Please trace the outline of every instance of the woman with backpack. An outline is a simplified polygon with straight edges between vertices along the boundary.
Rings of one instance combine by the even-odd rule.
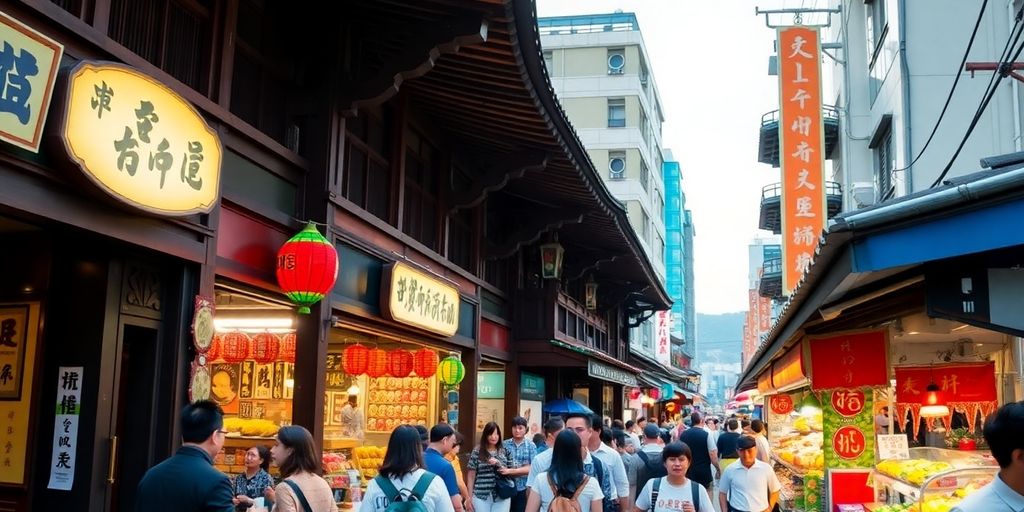
[[[574,432],[568,429],[563,431],[556,437],[549,469],[537,475],[528,497],[525,512],[601,512],[604,495],[596,478],[592,478],[585,474],[583,463],[583,451],[580,437]]]
[[[510,496],[502,498],[499,486],[506,486],[511,483],[513,492],[516,485],[509,479],[503,476],[500,470],[513,468],[512,457],[502,445],[502,434],[499,426],[494,422],[490,422],[485,425],[480,440],[480,444],[472,450],[468,460],[466,475],[468,489],[472,497],[471,503],[467,506],[467,512],[509,512],[511,505]]]
[[[664,447],[662,458],[668,476],[650,479],[637,496],[634,512],[715,512],[714,506],[704,486],[694,481],[687,479],[686,474],[692,461],[692,454],[690,449],[685,443],[676,441]],[[681,508],[668,504],[683,503]]]
[[[408,425],[400,425],[391,434],[383,462],[377,476],[369,482],[358,512],[454,512],[452,500],[442,479],[425,470],[419,431]]]
[[[276,444],[271,448],[270,455],[280,471],[282,480],[273,491],[267,490],[266,497],[274,503],[275,512],[337,512],[337,506],[335,502],[333,492],[325,480],[319,476],[321,472],[321,461],[316,451],[310,432],[302,426],[282,426],[277,433]]]

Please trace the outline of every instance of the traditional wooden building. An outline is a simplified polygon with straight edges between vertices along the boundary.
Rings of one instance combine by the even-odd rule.
[[[422,1],[370,0],[307,6],[250,0],[53,1],[0,2],[2,36],[12,49],[0,52],[0,67],[12,62],[0,106],[0,230],[6,271],[0,274],[0,321],[20,350],[0,351],[0,365],[11,361],[14,377],[0,376],[0,411],[6,452],[0,462],[0,510],[55,510],[73,503],[89,510],[131,509],[140,476],[179,444],[176,413],[191,397],[208,396],[222,404],[234,434],[215,462],[226,471],[237,470],[236,452],[259,442],[267,424],[305,425],[326,451],[382,442],[397,423],[455,422],[469,439],[477,433],[478,404],[504,416],[523,413],[519,398],[549,400],[571,392],[572,381],[596,377],[579,371],[596,362],[625,370],[629,323],[649,309],[667,309],[670,304],[620,206],[606,190],[550,90],[538,41],[534,3],[526,0]],[[337,250],[341,263],[334,288],[306,314],[298,314],[275,280],[279,247],[310,222]],[[497,409],[478,396],[478,375],[504,371],[505,399]],[[359,433],[344,424],[340,411],[351,395],[365,419]],[[546,384],[518,377],[526,366],[549,378]]]

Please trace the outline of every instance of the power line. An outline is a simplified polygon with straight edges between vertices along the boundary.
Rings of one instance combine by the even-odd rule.
[[[957,69],[956,75],[943,107],[926,142],[917,155],[910,163],[903,168],[889,171],[890,175],[894,177],[895,173],[909,170],[921,157],[932,141],[943,119],[962,75],[965,64],[978,32],[987,7],[988,0],[984,0],[981,6],[977,19],[960,63]],[[1016,21],[1006,45],[1001,53],[1001,57],[1005,54],[1012,38],[1013,31],[1020,25],[1021,17],[1019,12]],[[895,192],[895,185],[892,185],[882,198],[883,201],[889,199]],[[900,57],[905,58],[905,55]]]
[[[1024,48],[1024,44],[1018,46],[1012,57],[1007,60],[1002,60],[999,65],[999,69],[993,74],[998,73],[999,77],[994,77],[993,84],[978,109],[962,140],[948,163],[940,174],[933,183],[930,188],[934,188],[940,184],[951,168],[962,150],[991,100],[997,91],[999,83],[1009,74],[1012,69],[1012,63],[1015,62]],[[1014,40],[1014,46],[1020,37],[1021,33],[1020,30]],[[1018,13],[1018,17],[1022,16]],[[1021,12],[1024,12],[1023,7]]]

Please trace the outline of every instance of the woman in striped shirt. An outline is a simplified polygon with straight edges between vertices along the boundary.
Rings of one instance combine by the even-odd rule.
[[[502,476],[497,472],[501,468],[513,468],[508,452],[501,445],[502,434],[499,426],[494,422],[490,422],[485,425],[482,433],[479,446],[473,449],[468,461],[466,476],[468,486],[472,499],[467,512],[510,512],[511,499],[499,499],[496,494],[496,479]]]

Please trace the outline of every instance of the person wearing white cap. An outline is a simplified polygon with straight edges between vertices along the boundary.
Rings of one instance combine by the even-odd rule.
[[[773,509],[778,500],[781,483],[770,465],[759,460],[757,456],[757,443],[753,437],[745,435],[737,439],[737,450],[740,461],[729,466],[722,474],[719,490],[719,498],[722,512],[768,512]]]

